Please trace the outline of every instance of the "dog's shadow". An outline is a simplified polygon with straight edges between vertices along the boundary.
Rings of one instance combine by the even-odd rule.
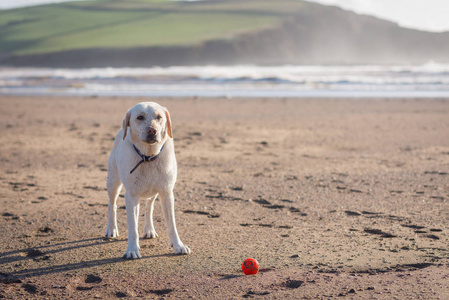
[[[110,265],[120,263],[125,263],[130,260],[120,257],[81,261],[73,263],[69,263],[58,265],[49,265],[47,262],[45,267],[31,269],[22,267],[28,261],[33,260],[37,262],[51,259],[51,255],[54,254],[80,248],[100,246],[105,243],[126,243],[125,239],[121,240],[117,239],[107,239],[99,237],[100,238],[94,238],[60,243],[35,247],[23,248],[8,252],[0,253],[0,269],[3,269],[0,273],[0,280],[7,280],[12,278],[35,277],[49,274],[58,273],[106,265]],[[145,259],[161,257],[173,257],[177,255],[171,253],[148,256],[142,256],[141,259]],[[4,272],[3,266],[12,265],[16,269],[11,272]]]

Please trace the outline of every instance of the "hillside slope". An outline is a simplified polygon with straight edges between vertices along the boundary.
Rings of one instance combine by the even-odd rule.
[[[248,0],[244,1],[230,0],[191,2],[179,3],[161,0],[104,0],[88,2],[75,2],[4,11],[0,13],[0,65],[74,67],[132,67],[180,65],[225,64],[406,64],[424,63],[428,61],[449,62],[449,33],[430,33],[400,28],[396,24],[367,16],[361,16],[336,8],[295,0]]]

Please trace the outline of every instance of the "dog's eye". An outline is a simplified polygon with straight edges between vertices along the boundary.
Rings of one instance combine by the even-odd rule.
[[[144,120],[144,117],[143,116],[139,116],[138,115],[137,120]]]
[[[157,120],[161,120],[162,118],[162,116],[161,115],[157,115],[156,118]]]

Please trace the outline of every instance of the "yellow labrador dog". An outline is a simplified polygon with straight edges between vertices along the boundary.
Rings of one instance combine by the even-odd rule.
[[[142,198],[147,200],[146,204],[143,234],[143,238],[154,238],[158,236],[153,225],[153,210],[156,197],[160,197],[164,216],[171,245],[176,254],[190,254],[190,249],[182,243],[177,233],[174,211],[174,196],[173,191],[177,175],[177,164],[175,156],[170,115],[167,109],[154,102],[142,102],[129,109],[123,121],[123,127],[117,134],[108,162],[108,168],[107,189],[109,198],[108,215],[108,221],[106,233],[106,237],[115,237],[119,236],[117,224],[117,199],[123,185],[126,189],[125,198],[128,228],[128,247],[123,257],[132,259],[141,258],[138,234],[138,221],[140,202]]]

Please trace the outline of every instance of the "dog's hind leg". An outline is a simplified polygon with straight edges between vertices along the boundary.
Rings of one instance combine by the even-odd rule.
[[[119,178],[118,173],[117,166],[111,162],[108,169],[107,190],[109,198],[108,211],[108,221],[106,233],[106,237],[118,237],[119,235],[117,223],[117,199],[122,188],[122,185]]]
[[[157,193],[156,195],[147,199],[145,208],[144,225],[143,234],[143,238],[147,238],[150,239],[158,237],[158,235],[155,230],[153,221],[153,217],[154,203],[157,197]]]

